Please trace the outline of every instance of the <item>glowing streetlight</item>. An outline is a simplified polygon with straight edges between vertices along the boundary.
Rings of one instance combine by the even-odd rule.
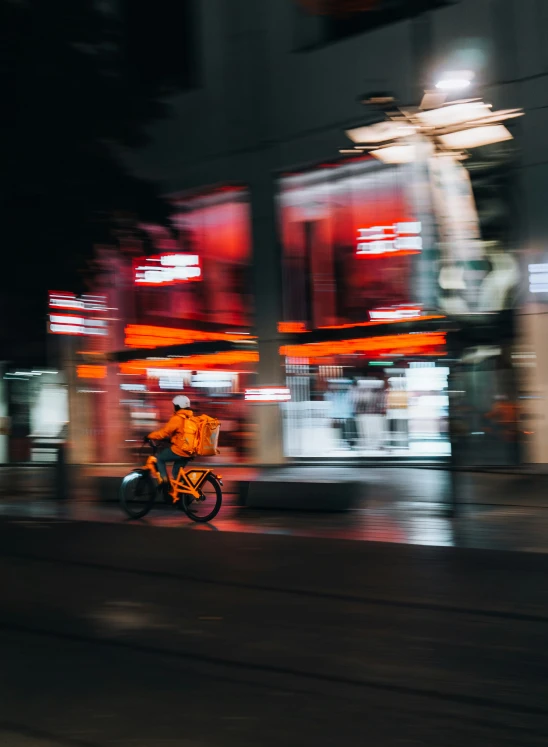
[[[352,148],[344,148],[340,152],[348,155],[369,154],[381,161],[388,164],[408,163],[417,159],[416,136],[421,136],[430,141],[437,153],[451,153],[464,152],[477,147],[512,139],[511,133],[502,123],[508,120],[522,115],[524,111],[517,109],[492,111],[491,105],[479,99],[465,99],[441,104],[433,108],[424,107],[401,109],[397,108],[385,113],[385,121],[348,129],[346,134],[353,144]]]
[[[462,90],[469,87],[474,77],[474,73],[471,71],[457,71],[455,72],[447,72],[442,75],[441,79],[437,82],[435,87],[439,90],[446,91],[453,91]]]

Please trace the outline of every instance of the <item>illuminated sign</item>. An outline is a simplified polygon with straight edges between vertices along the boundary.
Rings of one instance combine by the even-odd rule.
[[[173,368],[147,368],[146,373],[147,377],[153,379],[158,379],[158,384],[159,388],[167,390],[183,390],[186,383],[188,385],[190,378],[190,372],[185,370]]]
[[[56,334],[63,334],[81,336],[106,336],[108,332],[106,320],[85,318],[66,314],[51,314],[49,318],[49,332]]]
[[[414,319],[421,316],[421,310],[420,306],[414,305],[403,305],[399,306],[389,307],[376,309],[369,312],[370,321],[393,321]]]
[[[395,255],[417,254],[422,250],[421,223],[416,221],[410,222],[401,222],[390,225],[359,228],[357,232],[357,240],[356,255],[366,257],[375,257],[388,254]]]
[[[201,341],[247,341],[254,339],[247,333],[207,332],[150,325],[141,325],[131,324],[125,327],[125,346],[133,348],[152,348],[160,346],[166,346],[191,343]]]
[[[258,350],[244,350],[242,351],[229,351],[207,354],[194,355],[177,358],[171,358],[163,360],[134,360],[126,362],[120,364],[120,374],[150,374],[150,371],[179,366],[183,368],[202,370],[212,369],[220,365],[224,366],[254,364],[258,362],[259,358]]]
[[[49,291],[49,308],[54,311],[49,316],[49,331],[54,334],[60,334],[80,336],[106,336],[108,332],[107,320],[97,318],[85,312],[107,312],[107,298],[103,295],[84,295],[80,297],[71,292]],[[65,313],[57,313],[57,309],[79,311],[82,315],[77,315]]]
[[[185,282],[201,280],[202,275],[199,256],[195,254],[164,254],[140,258],[134,262],[134,280],[136,284],[148,286],[171,285]]]
[[[531,293],[548,293],[548,263],[541,263],[539,264],[531,264],[528,266],[529,274],[529,289]]]
[[[289,401],[291,398],[290,390],[286,387],[267,387],[262,387],[245,390],[245,400],[252,402],[278,402]]]
[[[308,331],[306,324],[303,322],[278,322],[278,331],[281,333],[300,333]]]
[[[217,371],[209,372],[198,372],[192,376],[192,387],[199,388],[213,388],[232,389],[236,377],[233,373]]]
[[[361,355],[378,358],[384,356],[403,355],[438,356],[447,355],[444,349],[446,342],[445,332],[422,332],[338,341],[312,343],[297,345],[288,345],[280,347],[280,354],[287,357],[307,357],[312,360],[336,356]]]
[[[106,366],[92,365],[80,365],[76,367],[77,377],[87,379],[102,379],[106,377],[107,373]]]
[[[106,303],[106,296],[102,295],[84,295],[78,298],[75,293],[65,292],[49,291],[49,307],[53,309],[83,310],[92,311],[103,311],[107,310]]]

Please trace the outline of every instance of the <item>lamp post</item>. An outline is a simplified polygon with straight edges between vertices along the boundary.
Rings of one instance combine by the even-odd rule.
[[[400,107],[389,94],[379,93],[362,97],[362,103],[376,110],[379,120],[345,130],[352,146],[343,148],[340,152],[347,155],[367,154],[386,164],[413,164],[423,160],[428,176],[434,217],[437,224],[441,264],[438,285],[445,298],[439,297],[438,303],[449,317],[461,322],[471,313],[482,311],[477,266],[484,258],[485,247],[481,240],[478,217],[469,177],[462,164],[474,148],[510,140],[512,136],[504,123],[523,114],[521,109],[494,110],[480,98],[470,98],[447,101],[449,95],[471,88],[474,72],[465,70],[444,72],[436,82],[434,90],[426,91],[419,106]],[[455,516],[459,502],[459,474],[462,450],[462,434],[460,410],[461,386],[458,379],[459,344],[454,334],[448,333],[448,354],[451,359],[449,382],[449,409],[451,444],[451,496],[450,515]]]

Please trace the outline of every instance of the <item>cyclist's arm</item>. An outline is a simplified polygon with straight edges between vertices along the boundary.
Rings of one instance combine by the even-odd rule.
[[[154,431],[148,434],[148,438],[152,440],[165,440],[171,438],[174,432],[179,428],[180,424],[180,417],[173,417],[164,427],[156,431]]]

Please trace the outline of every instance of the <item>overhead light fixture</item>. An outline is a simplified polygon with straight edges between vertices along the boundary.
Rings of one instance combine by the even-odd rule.
[[[448,127],[480,120],[484,118],[492,115],[491,106],[481,101],[474,100],[451,104],[447,104],[438,108],[428,110],[417,113],[417,118],[423,126],[433,128]]]
[[[415,128],[408,123],[390,120],[369,125],[346,130],[346,134],[355,144],[373,145],[408,136],[415,133]]]
[[[505,141],[513,139],[513,137],[507,128],[503,125],[498,125],[482,126],[469,128],[440,136],[440,140],[445,147],[452,149],[468,149]]]
[[[442,106],[445,102],[446,98],[446,94],[444,92],[436,91],[426,91],[421,101],[419,109],[424,110],[428,110],[438,108]]]
[[[436,84],[436,88],[439,90],[450,91],[466,89],[471,83],[471,82],[474,77],[474,73],[471,71],[464,71],[448,72],[444,73],[441,79]]]
[[[416,147],[413,145],[391,145],[384,148],[377,149],[370,151],[370,155],[387,164],[403,164],[413,162],[416,158]]]

